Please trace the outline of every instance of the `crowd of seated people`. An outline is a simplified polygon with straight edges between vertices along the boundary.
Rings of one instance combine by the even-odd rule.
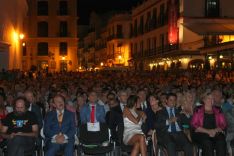
[[[194,149],[194,145],[201,149],[204,156],[212,156],[215,152],[217,156],[231,155],[230,141],[234,139],[234,130],[233,126],[234,116],[233,114],[234,110],[233,102],[234,94],[234,72],[224,73],[218,71],[215,75],[209,71],[194,72],[190,71],[150,72],[149,71],[135,72],[130,71],[126,72],[119,72],[106,71],[94,72],[40,73],[35,73],[33,77],[22,72],[8,72],[13,75],[0,80],[0,123],[1,134],[0,139],[2,148],[2,144],[6,146],[8,155],[16,155],[23,156],[24,152],[34,148],[32,145],[36,145],[43,146],[39,143],[45,141],[45,148],[43,148],[45,155],[52,156],[62,150],[65,156],[70,156],[74,151],[75,135],[79,140],[80,125],[87,124],[88,129],[96,129],[102,123],[107,124],[111,132],[111,139],[116,142],[117,146],[122,143],[126,145],[132,146],[131,156],[136,156],[140,154],[144,156],[148,154],[146,140],[150,137],[154,143],[153,146],[160,144],[165,148],[168,156],[176,156],[178,148],[183,151],[186,156],[190,156],[197,152]],[[118,129],[120,125],[124,125],[123,137],[118,136]],[[21,145],[22,140],[26,143]],[[42,132],[43,136],[39,133]]]

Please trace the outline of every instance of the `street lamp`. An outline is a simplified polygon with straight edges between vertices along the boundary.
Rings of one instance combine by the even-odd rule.
[[[65,60],[65,56],[62,56],[62,60]]]
[[[118,56],[119,61],[119,65],[120,64],[122,57],[121,55]]]
[[[24,39],[25,35],[21,33],[19,36],[19,37],[21,40]]]

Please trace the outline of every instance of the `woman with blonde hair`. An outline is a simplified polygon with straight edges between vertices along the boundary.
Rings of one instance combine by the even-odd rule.
[[[198,107],[194,112],[191,123],[191,126],[193,130],[192,138],[195,143],[199,143],[202,149],[202,155],[205,156],[213,156],[214,154],[214,149],[216,152],[216,156],[225,156],[226,154],[226,144],[224,132],[226,130],[227,124],[224,115],[221,110],[222,109],[213,105],[214,101],[214,99],[211,93],[212,92],[205,92],[202,96],[201,98],[203,105]]]

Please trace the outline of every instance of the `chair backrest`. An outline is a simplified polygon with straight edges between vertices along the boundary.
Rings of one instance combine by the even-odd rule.
[[[100,131],[96,132],[92,132],[87,130],[87,124],[82,124],[80,127],[80,134],[79,139],[80,143],[85,144],[101,144],[106,141],[109,141],[109,132],[107,124],[103,123],[100,123]]]

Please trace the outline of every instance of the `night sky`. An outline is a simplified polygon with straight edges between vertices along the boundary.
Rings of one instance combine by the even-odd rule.
[[[113,10],[131,10],[131,8],[137,4],[137,3],[142,0],[78,0],[78,15],[80,19],[79,18],[78,24],[88,24],[89,19],[89,15],[91,11],[95,11],[99,13],[102,13],[107,12]]]

